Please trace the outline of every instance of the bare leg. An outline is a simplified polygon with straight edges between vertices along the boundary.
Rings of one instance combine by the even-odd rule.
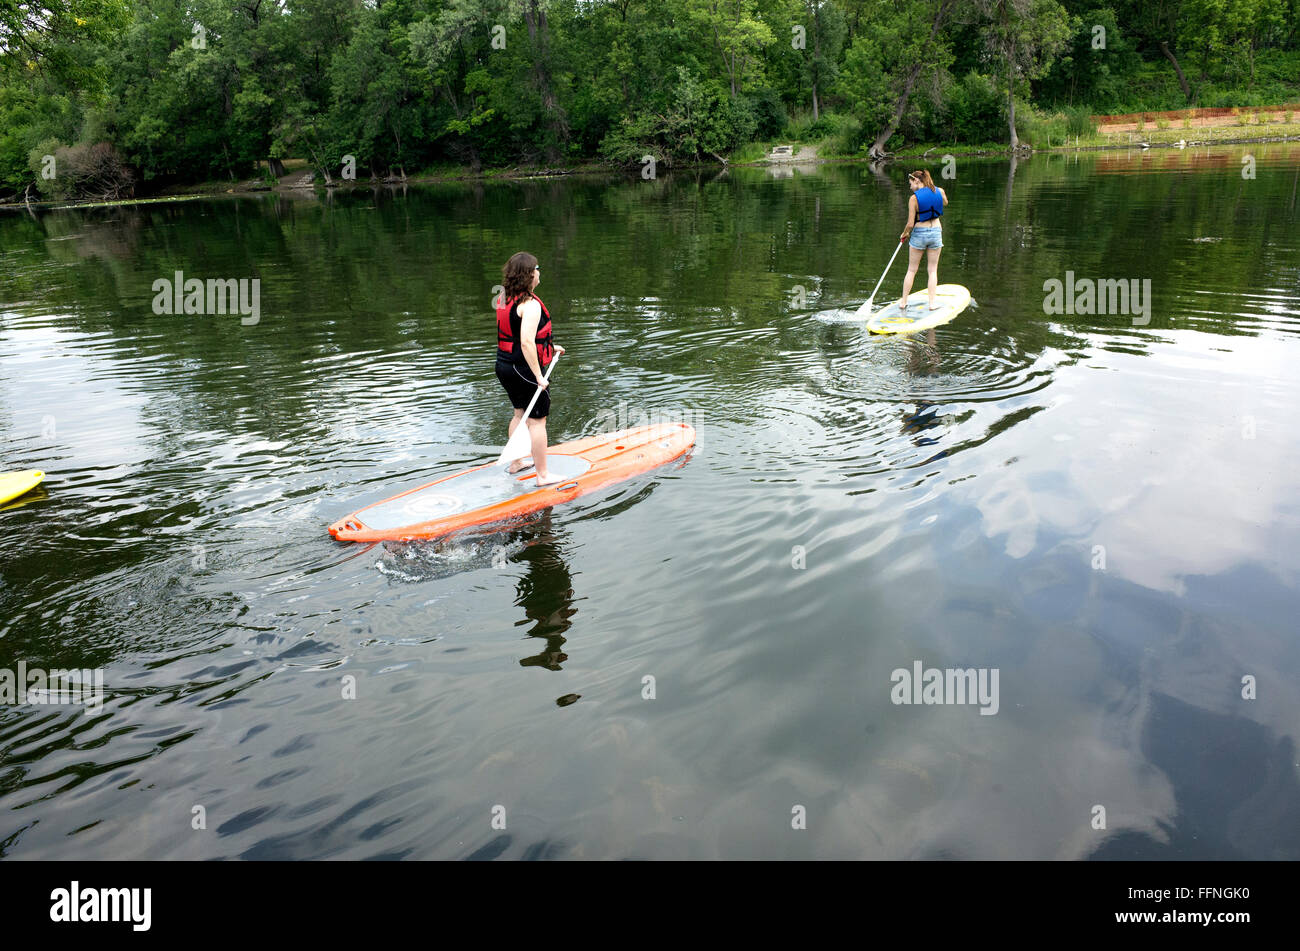
[[[546,428],[546,417],[539,419],[528,418],[527,422],[530,432],[532,451],[532,456],[536,470],[536,484],[540,486],[557,483],[563,480],[559,477],[552,477],[548,472],[546,466],[547,435]]]
[[[907,308],[907,299],[910,295],[914,279],[919,268],[923,250],[909,247],[909,266],[903,282],[903,291],[898,306],[901,312]]]
[[[508,435],[512,437],[523,416],[523,409],[513,409],[513,417],[508,428]],[[523,460],[517,460],[509,466],[507,470],[511,474],[519,471],[526,466]]]
[[[928,306],[932,309],[936,308],[935,298],[938,284],[937,275],[938,262],[941,248],[931,248],[927,250],[928,289]]]

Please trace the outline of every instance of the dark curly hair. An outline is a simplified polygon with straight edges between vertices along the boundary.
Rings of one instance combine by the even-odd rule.
[[[503,267],[503,280],[505,301],[511,302],[527,296],[531,292],[533,272],[539,262],[532,254],[522,251],[514,254]]]

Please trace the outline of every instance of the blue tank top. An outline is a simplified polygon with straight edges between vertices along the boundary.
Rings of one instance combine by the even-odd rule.
[[[923,222],[941,217],[943,213],[943,198],[937,190],[921,187],[914,192],[918,205],[918,213],[917,220]]]

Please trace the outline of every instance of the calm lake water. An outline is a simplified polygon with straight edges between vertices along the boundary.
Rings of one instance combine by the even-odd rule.
[[[44,486],[0,510],[0,668],[101,668],[104,706],[0,706],[0,855],[13,858],[1300,858],[1300,446],[1294,414],[1300,399],[1300,147],[1262,144],[1251,149],[957,160],[939,280],[967,285],[978,304],[928,338],[872,338],[845,317],[867,297],[894,249],[908,198],[903,169],[855,165],[542,181],[210,200],[0,215],[0,470],[45,469]],[[324,527],[356,507],[494,456],[505,439],[509,408],[494,376],[492,298],[506,257],[531,249],[566,357],[554,375],[553,443],[653,418],[688,418],[699,432],[691,458],[503,529],[433,544],[336,544]],[[152,282],[181,270],[186,277],[260,280],[260,318],[154,314]],[[1149,280],[1149,314],[1045,313],[1045,281]],[[990,703],[896,704],[894,670],[996,673]],[[902,254],[877,299],[900,291]]]

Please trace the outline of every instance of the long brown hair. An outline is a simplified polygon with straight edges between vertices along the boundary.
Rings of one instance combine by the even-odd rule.
[[[934,191],[935,187],[929,172],[925,170],[918,170],[909,174],[909,177],[920,181],[923,186]]]
[[[514,254],[503,267],[503,274],[504,296],[506,301],[513,301],[524,297],[531,292],[533,273],[538,263],[537,259],[528,252],[521,251]]]

